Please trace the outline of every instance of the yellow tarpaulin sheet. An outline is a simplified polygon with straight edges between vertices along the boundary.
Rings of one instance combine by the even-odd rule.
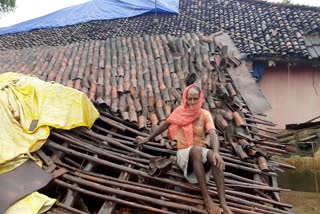
[[[8,208],[4,214],[28,214],[43,213],[49,210],[55,202],[56,200],[48,197],[44,195],[37,192],[35,192],[31,194],[20,200],[13,205],[9,208]]]
[[[30,153],[38,150],[42,146],[49,135],[51,127],[70,130],[69,129],[81,126],[91,127],[100,114],[98,112],[88,98],[82,93],[76,90],[54,83],[45,82],[35,77],[9,72],[0,74],[0,155],[0,174],[11,170],[22,164],[30,157]]]

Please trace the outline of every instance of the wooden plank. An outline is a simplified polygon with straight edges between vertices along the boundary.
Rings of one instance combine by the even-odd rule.
[[[237,67],[231,67],[227,68],[227,71],[233,81],[236,88],[239,92],[243,98],[251,112],[255,115],[256,114],[263,113],[271,109],[271,107],[269,103],[266,99],[262,92],[246,67],[244,63]]]

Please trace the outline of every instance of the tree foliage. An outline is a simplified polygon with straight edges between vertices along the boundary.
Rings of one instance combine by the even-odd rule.
[[[16,0],[0,0],[0,13],[2,13],[9,12],[14,10],[16,6]]]
[[[289,4],[291,4],[291,0],[282,0],[282,3]]]

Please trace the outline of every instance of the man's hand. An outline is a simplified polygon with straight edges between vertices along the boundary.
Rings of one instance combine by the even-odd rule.
[[[224,170],[225,168],[225,164],[222,158],[218,152],[213,152],[213,157],[214,165],[218,167],[219,169]]]
[[[139,144],[140,145],[147,143],[149,140],[150,139],[143,137],[140,136],[136,137],[136,138],[134,142]]]

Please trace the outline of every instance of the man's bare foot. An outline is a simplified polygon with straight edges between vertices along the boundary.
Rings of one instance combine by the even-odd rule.
[[[210,200],[204,202],[205,204],[206,209],[208,213],[209,214],[222,214],[223,210],[217,205]]]
[[[221,204],[221,208],[223,209],[223,214],[233,214],[233,213],[230,209],[226,204]]]

